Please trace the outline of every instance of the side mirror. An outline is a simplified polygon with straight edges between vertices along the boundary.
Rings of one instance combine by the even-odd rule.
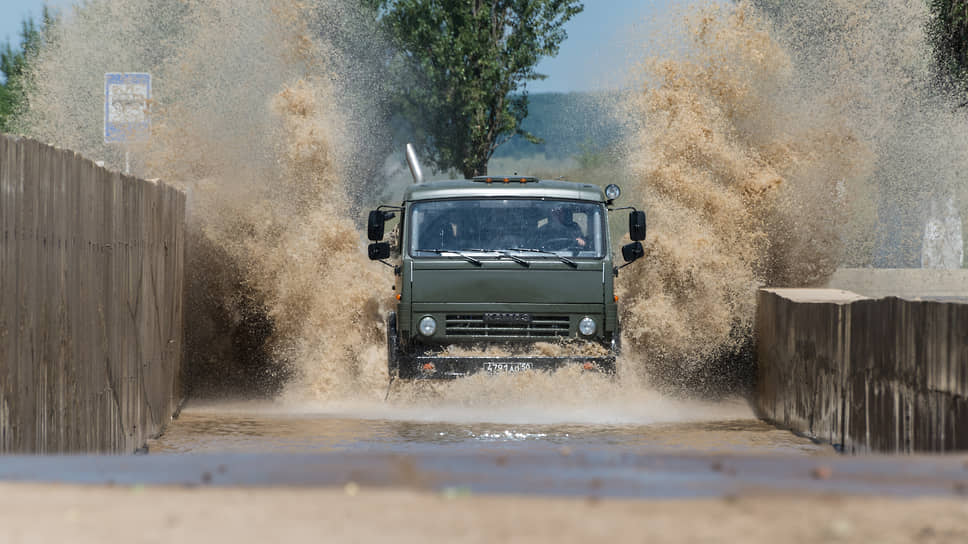
[[[367,230],[369,240],[374,241],[379,241],[383,239],[384,235],[386,217],[383,211],[375,210],[369,212]]]
[[[390,245],[386,242],[379,242],[375,243],[369,244],[368,249],[368,255],[370,260],[381,260],[389,258],[390,254]]]
[[[641,241],[646,239],[646,216],[644,211],[631,211],[629,217],[629,232],[631,240],[636,241]]]
[[[636,241],[622,247],[622,253],[624,260],[628,263],[633,262],[644,256],[644,249],[640,241]]]

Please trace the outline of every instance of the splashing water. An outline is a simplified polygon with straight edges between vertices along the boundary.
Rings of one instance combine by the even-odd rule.
[[[567,369],[551,375],[477,376],[451,383],[398,386],[393,406],[461,408],[476,417],[526,407],[559,417],[618,418],[631,404],[669,410],[643,382],[643,372],[692,372],[749,341],[757,285],[813,285],[842,263],[867,264],[878,258],[878,214],[917,201],[936,187],[965,201],[945,173],[962,171],[964,134],[941,96],[924,99],[930,70],[921,25],[892,26],[891,9],[921,21],[925,10],[904,2],[797,1],[771,7],[768,18],[749,4],[711,4],[673,21],[671,34],[653,36],[655,57],[645,62],[644,86],[630,95],[624,111],[641,123],[626,142],[633,182],[627,199],[645,204],[651,220],[646,260],[624,270],[620,278],[625,335],[633,353],[620,361],[621,381],[604,380]],[[367,403],[382,398],[386,385],[383,319],[391,283],[384,270],[366,260],[352,212],[364,185],[349,182],[380,168],[366,158],[375,134],[388,132],[368,117],[380,89],[338,41],[348,39],[359,49],[373,49],[373,35],[340,0],[324,0],[310,7],[296,0],[268,3],[255,0],[94,0],[76,9],[57,29],[36,63],[26,124],[29,134],[119,166],[123,151],[100,142],[103,72],[148,70],[154,75],[153,136],[151,143],[131,146],[135,173],[181,185],[189,194],[186,314],[188,374],[198,393],[228,385],[260,386],[293,402]],[[912,186],[911,164],[924,166],[939,182]],[[586,412],[591,405],[605,407],[599,416]],[[940,141],[928,154],[926,142]]]
[[[359,178],[362,168],[354,162],[365,148],[366,122],[346,76],[348,62],[317,27],[334,28],[321,22],[352,20],[340,1],[322,2],[312,9],[301,2],[132,0],[124,2],[93,1],[77,8],[59,28],[37,64],[28,123],[35,135],[118,165],[120,152],[99,142],[101,78],[106,71],[149,71],[154,75],[153,136],[149,143],[131,147],[137,174],[158,177],[184,188],[189,194],[189,244],[186,261],[187,378],[197,390],[226,386],[277,390],[283,383],[305,395],[351,394],[386,382],[378,343],[382,337],[381,301],[373,285],[389,284],[364,257],[361,237],[350,215],[354,188],[346,180]]]
[[[343,16],[339,1],[322,2],[318,13],[300,3],[220,0],[205,2],[130,0],[123,2],[93,1],[76,10],[60,27],[37,63],[28,122],[32,134],[118,166],[122,152],[99,141],[101,75],[107,71],[149,71],[154,75],[153,136],[150,143],[132,147],[134,172],[147,177],[160,177],[185,189],[189,196],[186,311],[187,377],[195,395],[255,388],[282,395],[283,404],[302,407],[308,402],[336,406],[349,403],[358,411],[386,393],[386,371],[383,318],[392,290],[385,270],[365,259],[360,234],[350,216],[355,187],[349,184],[364,168],[353,161],[378,126],[367,126],[339,50],[313,30],[313,21],[339,22]],[[620,418],[624,405],[663,406],[649,390],[585,376],[571,368],[552,375],[480,376],[452,383],[398,387],[392,404],[420,410],[444,406],[476,419],[494,417],[494,408],[530,407],[566,420],[577,415],[559,408],[618,398],[599,417]],[[142,49],[130,45],[149,41]]]
[[[932,202],[945,202],[951,197],[962,212],[968,200],[968,188],[959,177],[968,165],[968,130],[960,104],[962,100],[940,84],[930,42],[925,31],[931,16],[927,3],[915,0],[859,1],[757,0],[770,15],[776,34],[796,60],[796,84],[821,99],[849,122],[852,129],[874,155],[867,200],[873,207],[867,210],[852,201],[853,213],[870,217],[844,234],[849,237],[846,263],[855,266],[918,267],[925,223]]]
[[[936,202],[931,202],[931,213],[925,225],[924,237],[922,245],[921,267],[939,269],[958,269],[964,266],[964,243],[962,235],[962,221],[956,209],[952,198],[949,198],[943,207]]]
[[[868,265],[877,261],[896,266],[913,247],[920,248],[923,203],[933,194],[950,194],[958,189],[952,176],[963,169],[968,132],[952,115],[951,102],[933,86],[931,52],[923,34],[927,15],[924,3],[907,1],[861,2],[842,0],[776,2],[760,0],[761,12],[749,2],[704,6],[687,15],[651,48],[660,54],[646,62],[642,87],[630,96],[625,111],[640,122],[627,145],[634,188],[650,212],[652,224],[645,265],[626,269],[620,284],[626,304],[623,314],[626,335],[647,369],[673,383],[710,370],[710,362],[740,351],[750,338],[757,286],[819,286],[839,264]]]
[[[849,125],[821,102],[800,92],[793,78],[794,67],[790,55],[770,33],[765,22],[749,5],[705,7],[687,17],[676,56],[651,59],[646,65],[649,83],[630,100],[629,112],[644,119],[631,141],[635,193],[645,200],[653,222],[644,267],[631,267],[620,278],[624,299],[624,333],[650,364],[700,365],[724,351],[736,350],[750,334],[755,288],[762,284],[805,285],[817,282],[838,265],[842,247],[838,236],[846,215],[846,200],[835,198],[837,183],[849,183],[869,172],[868,153]]]

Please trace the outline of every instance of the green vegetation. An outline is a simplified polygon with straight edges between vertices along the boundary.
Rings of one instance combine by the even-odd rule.
[[[28,66],[31,61],[37,54],[50,27],[55,21],[54,15],[45,5],[40,28],[31,19],[23,20],[19,46],[15,47],[9,41],[0,48],[0,71],[5,79],[0,85],[0,132],[11,132],[15,130],[17,116],[26,108],[26,91],[29,84]]]
[[[439,170],[456,169],[466,177],[486,174],[488,162],[498,147],[515,135],[535,144],[541,140],[522,128],[521,122],[528,114],[527,82],[545,78],[534,69],[542,57],[556,55],[566,36],[564,24],[584,9],[578,0],[367,0],[377,9],[378,17],[396,51],[390,63],[399,83],[394,95],[394,109],[403,115],[423,155]]]
[[[964,88],[968,85],[968,0],[930,0],[930,6],[933,16],[928,29],[942,80],[950,84],[954,84]]]

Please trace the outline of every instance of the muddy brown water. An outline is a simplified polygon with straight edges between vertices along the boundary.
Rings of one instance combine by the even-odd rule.
[[[187,406],[161,437],[149,443],[150,453],[298,453],[376,451],[404,453],[429,447],[456,452],[501,451],[513,454],[540,451],[549,447],[618,449],[637,452],[667,450],[713,452],[778,453],[809,455],[832,453],[833,449],[756,419],[743,400],[737,399],[716,403],[667,403],[667,412],[648,415],[631,410],[625,415],[596,412],[594,407],[560,407],[543,411],[527,407],[483,408],[396,406],[392,404],[342,405],[327,407],[296,406],[263,402],[197,403]]]

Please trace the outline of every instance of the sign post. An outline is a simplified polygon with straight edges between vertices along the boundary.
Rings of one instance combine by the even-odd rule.
[[[149,139],[151,130],[150,118],[151,76],[147,73],[105,73],[104,142],[123,144],[125,148],[125,175],[130,172],[128,145],[132,143],[145,142]]]

